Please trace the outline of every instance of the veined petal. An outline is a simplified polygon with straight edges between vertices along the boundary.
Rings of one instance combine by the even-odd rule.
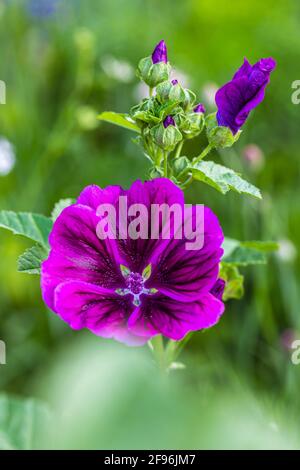
[[[107,338],[112,338],[124,342],[129,345],[140,345],[146,342],[147,338],[136,337],[129,332],[127,328],[127,320],[133,309],[131,303],[126,298],[121,298],[115,294],[113,290],[104,288],[80,281],[70,281],[58,285],[55,290],[54,301],[56,313],[74,329],[78,329],[87,328],[95,334]]]
[[[152,325],[152,331],[158,331],[165,336],[171,339],[178,341],[182,339],[187,333],[211,327],[217,323],[224,310],[224,304],[210,293],[204,295],[197,301],[188,303],[182,302],[163,296],[159,296],[154,298],[148,297],[145,301],[142,307],[143,315],[137,318],[135,325],[131,324],[131,331],[134,333],[139,330],[141,321],[143,326],[146,321]]]
[[[206,207],[204,209],[204,223],[195,221],[194,226],[199,225],[199,230],[203,230],[203,246],[195,250],[188,249],[186,244],[191,241],[185,238],[179,240],[173,239],[169,243],[153,265],[154,267],[150,280],[146,283],[146,287],[154,287],[160,292],[178,301],[188,302],[196,300],[211,289],[216,282],[219,270],[219,264],[223,251],[221,247],[224,237],[218,220],[211,210]],[[191,208],[186,210],[192,212],[193,220],[195,217],[195,209]]]
[[[125,284],[119,268],[122,261],[119,256],[115,240],[101,240],[97,237],[96,229],[99,219],[96,215],[94,210],[86,206],[80,205],[73,205],[64,210],[55,222],[49,240],[51,248],[50,254],[47,260],[42,263],[42,271],[41,282],[43,297],[48,306],[53,309],[53,293],[56,286],[61,282],[80,279],[103,287],[112,288],[122,287]]]

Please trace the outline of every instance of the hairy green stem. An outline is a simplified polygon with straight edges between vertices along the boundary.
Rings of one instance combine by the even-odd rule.
[[[194,165],[196,164],[206,157],[206,155],[208,155],[213,148],[214,147],[210,144],[208,144],[206,148],[202,151],[200,155],[196,157],[192,160],[192,164]]]
[[[166,177],[167,179],[168,175],[168,152],[165,151],[164,154],[164,177]]]
[[[193,176],[191,174],[183,184],[182,182],[181,189],[185,190],[185,188],[186,190],[188,186],[189,187],[193,180]]]
[[[148,343],[150,348],[152,352],[157,365],[161,372],[166,372],[165,355],[165,351],[163,343],[163,339],[162,335],[155,335]]]
[[[179,141],[174,157],[175,159],[179,158],[179,157],[181,153],[182,148],[184,143],[184,141],[183,139],[180,143]]]

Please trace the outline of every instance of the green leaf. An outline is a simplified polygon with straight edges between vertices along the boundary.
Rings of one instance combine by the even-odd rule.
[[[111,123],[130,130],[140,133],[140,130],[131,117],[127,114],[118,113],[112,112],[104,112],[99,115],[96,117],[100,120]]]
[[[43,403],[33,399],[20,399],[1,394],[0,397],[0,450],[30,450],[39,448],[41,443],[42,436],[46,430],[49,423],[50,415],[48,409]]]
[[[24,252],[18,259],[18,272],[21,272],[29,274],[40,274],[41,263],[47,258],[48,254],[48,250],[44,247],[40,245],[35,245]]]
[[[202,161],[195,164],[191,169],[192,174],[195,180],[202,181],[213,187],[223,194],[226,194],[229,190],[233,190],[239,193],[244,193],[252,196],[261,199],[261,194],[258,188],[257,188],[242,178],[233,170],[210,161]]]
[[[11,231],[17,235],[22,235],[48,248],[48,238],[53,225],[52,220],[49,218],[39,214],[27,213],[17,213],[10,211],[0,211],[0,227],[4,228]]]
[[[226,263],[221,263],[220,276],[226,283],[223,295],[223,300],[226,301],[230,299],[239,299],[243,296],[244,292],[244,278],[239,272],[237,267]]]
[[[62,199],[58,201],[55,205],[53,210],[51,214],[51,218],[53,222],[54,222],[65,208],[75,203],[75,199],[69,198],[65,198],[67,199]]]
[[[274,242],[268,241],[250,241],[240,242],[240,241],[228,238],[225,238],[223,245],[224,253],[222,261],[236,266],[244,266],[256,264],[265,264],[267,261],[267,254],[272,251],[276,250],[278,248],[278,244]]]

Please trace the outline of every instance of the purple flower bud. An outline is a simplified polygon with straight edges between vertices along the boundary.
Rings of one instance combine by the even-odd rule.
[[[245,122],[251,110],[263,101],[265,93],[265,89],[270,80],[270,75],[276,66],[275,59],[271,58],[263,58],[252,66],[245,58],[243,64],[233,76],[232,80],[219,89],[215,98],[216,104],[218,108],[217,119],[219,125],[229,127],[235,135]]]
[[[170,115],[168,115],[163,122],[164,128],[166,128],[171,125],[175,126],[175,122],[172,116]]]
[[[167,63],[168,62],[167,53],[167,48],[165,43],[164,40],[161,40],[156,46],[152,54],[152,60],[153,64],[155,64],[161,62]]]
[[[196,113],[205,113],[206,111],[206,110],[203,104],[201,103],[200,103],[196,105],[193,110]]]
[[[172,85],[177,85],[178,84],[178,80],[176,79],[172,79],[174,80],[171,80]]]

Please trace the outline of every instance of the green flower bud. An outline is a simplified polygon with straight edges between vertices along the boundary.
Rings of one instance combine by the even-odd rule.
[[[169,81],[169,80],[161,83],[157,86],[156,91],[156,96],[158,100],[160,103],[164,103],[168,101],[180,103],[184,102],[185,98],[185,92],[184,90],[179,83],[175,80]]]
[[[196,100],[196,96],[195,93],[188,89],[184,89],[185,97],[185,98],[183,102],[183,107],[185,111],[186,111],[192,108]]]
[[[153,169],[152,167],[149,173],[149,178],[152,179],[158,178],[163,176],[163,170],[161,168],[157,167],[153,167]]]
[[[216,112],[207,116],[205,122],[206,126],[206,130],[209,143],[215,148],[219,149],[222,148],[231,147],[239,138],[241,134],[241,131],[239,131],[234,135],[229,127],[222,126],[218,126],[216,118]]]
[[[161,62],[153,63],[152,59],[150,56],[140,60],[137,70],[137,76],[146,83],[149,87],[154,88],[160,83],[164,81],[168,80],[171,68],[170,63]]]
[[[131,108],[130,112],[130,116],[135,120],[140,127],[143,127],[144,123],[149,123],[156,124],[160,122],[159,118],[154,115],[155,111],[153,105],[153,100],[151,99],[145,99],[139,104]]]
[[[177,176],[189,167],[191,163],[190,164],[190,160],[187,157],[183,156],[180,157],[174,160],[173,167],[175,175]]]
[[[204,114],[202,113],[197,113],[192,111],[185,116],[185,119],[180,128],[186,138],[193,138],[200,134],[202,131],[204,127]]]
[[[164,150],[168,151],[172,151],[174,149],[178,142],[182,140],[182,135],[176,126],[174,120],[171,116],[167,116],[163,123],[161,123],[151,129],[151,135],[157,145]]]

